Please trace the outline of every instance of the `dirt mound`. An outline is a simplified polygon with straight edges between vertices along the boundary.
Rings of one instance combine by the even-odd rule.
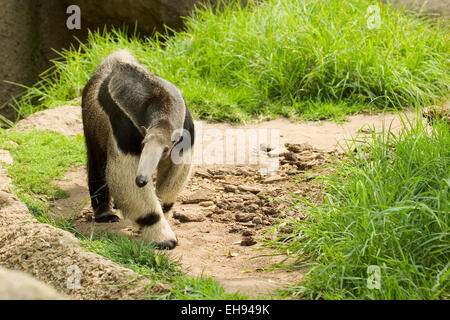
[[[58,293],[52,288],[44,283],[35,279],[29,275],[23,272],[8,270],[0,267],[0,300],[57,300],[66,299],[66,297]]]
[[[61,106],[54,109],[49,109],[37,112],[22,120],[15,127],[20,130],[26,130],[32,128],[36,128],[42,130],[49,130],[58,132],[62,134],[74,136],[80,134],[82,136],[83,132],[81,114],[81,110],[80,106]]]
[[[59,292],[64,293],[76,299],[119,299],[136,298],[146,294],[145,282],[141,281],[139,276],[130,270],[122,267],[100,256],[83,250],[79,245],[78,241],[72,234],[49,225],[40,223],[33,218],[24,204],[14,196],[4,191],[8,189],[9,180],[6,176],[5,170],[1,169],[0,174],[0,230],[0,265],[13,270],[21,270],[50,285]]]

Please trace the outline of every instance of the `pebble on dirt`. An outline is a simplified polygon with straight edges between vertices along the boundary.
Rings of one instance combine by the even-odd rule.
[[[254,238],[250,236],[244,236],[240,243],[241,246],[251,246],[257,243],[255,239],[254,241]]]
[[[196,212],[188,212],[182,211],[184,212],[174,211],[173,213],[173,217],[181,222],[201,222],[205,220],[206,218],[204,214]]]
[[[253,186],[244,185],[240,185],[239,187],[238,185],[238,189],[245,192],[249,192],[255,194],[259,193],[261,190],[261,188]]]
[[[223,187],[225,192],[236,193],[238,189],[238,187],[234,185],[227,184],[223,184]]]
[[[275,176],[271,176],[265,179],[263,182],[267,184],[269,183],[273,183],[282,181],[286,180],[286,177],[283,177],[279,175],[273,175]]]
[[[200,205],[198,206],[206,207],[210,207],[214,205],[214,202],[212,201],[205,201],[197,203]]]
[[[192,193],[184,198],[182,201],[183,204],[196,204],[201,202],[212,201],[214,196],[212,192],[208,190],[199,190],[197,191]]]
[[[248,222],[252,220],[255,216],[255,214],[249,213],[237,213],[235,216],[236,221],[241,222]]]

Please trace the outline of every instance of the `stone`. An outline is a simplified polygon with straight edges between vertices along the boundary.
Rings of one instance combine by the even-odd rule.
[[[225,192],[236,193],[238,189],[238,187],[234,185],[227,184],[223,184],[223,187]]]
[[[241,246],[251,246],[257,243],[256,240],[252,239],[254,238],[250,236],[244,236],[240,243]]]
[[[249,230],[244,230],[242,233],[243,236],[245,237],[252,236],[253,234],[253,232]]]
[[[182,201],[183,204],[196,204],[202,202],[208,201],[212,201],[214,196],[212,192],[208,190],[199,190],[192,193],[185,197]]]
[[[235,215],[235,220],[239,222],[247,222],[252,221],[252,220],[255,216],[255,214],[251,213],[239,213]]]
[[[264,179],[263,183],[267,183],[266,184],[278,182],[286,180],[286,177],[283,177],[279,175],[275,175],[268,177],[265,179]]]
[[[262,224],[262,219],[260,217],[256,216],[252,219],[253,224]]]
[[[242,185],[238,186],[238,188],[240,191],[249,192],[255,194],[259,193],[262,190],[258,187],[245,185]]]
[[[198,206],[206,207],[210,207],[214,205],[214,202],[212,201],[205,201],[197,203],[200,205]]]
[[[173,213],[173,217],[181,222],[201,222],[205,220],[206,218],[204,214],[197,212],[188,212],[184,211],[180,212],[178,211],[174,211]]]
[[[285,148],[276,148],[278,149],[274,149],[267,153],[268,156],[273,158],[274,157],[282,156],[288,153],[289,151]]]

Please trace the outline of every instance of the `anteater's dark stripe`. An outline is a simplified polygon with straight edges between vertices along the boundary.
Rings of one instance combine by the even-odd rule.
[[[192,147],[192,146],[194,143],[195,134],[194,125],[193,119],[186,105],[184,98],[183,98],[185,105],[185,115],[183,127],[185,130],[189,132],[190,136],[190,145],[185,147]],[[183,135],[183,139],[180,139],[176,144],[176,145],[182,142],[184,138],[184,137],[185,132]],[[183,150],[189,150],[189,148],[187,148]]]
[[[160,220],[160,216],[156,213],[155,212],[151,212],[144,216],[137,219],[136,222],[138,224],[143,227],[147,227],[151,226],[155,224]]]
[[[173,208],[174,203],[169,203],[167,204],[163,204],[162,207],[163,212],[166,213],[171,210],[172,206]]]
[[[109,117],[111,124],[114,136],[121,151],[126,154],[140,155],[142,149],[141,145],[143,138],[139,131],[128,117],[113,100],[109,92],[108,86],[110,82],[112,75],[111,73],[101,84],[98,96],[99,103]]]
[[[194,143],[195,132],[194,127],[194,122],[192,117],[187,106],[186,106],[185,113],[184,125],[184,129],[188,131],[190,133],[191,137],[191,147]],[[184,104],[186,105],[186,103]]]

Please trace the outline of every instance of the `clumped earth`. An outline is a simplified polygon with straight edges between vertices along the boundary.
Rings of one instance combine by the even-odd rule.
[[[273,251],[262,246],[264,239],[274,239],[282,227],[289,232],[289,220],[300,221],[306,217],[302,211],[303,204],[294,199],[305,199],[309,202],[319,203],[324,199],[321,192],[323,185],[315,177],[328,174],[330,160],[343,155],[341,151],[346,139],[358,135],[363,135],[390,125],[393,131],[401,127],[401,122],[395,114],[374,115],[367,114],[351,116],[348,122],[341,125],[331,122],[291,123],[286,118],[256,124],[236,126],[196,121],[196,126],[203,129],[201,133],[205,149],[210,144],[222,143],[225,139],[216,133],[230,129],[277,129],[280,134],[280,143],[276,146],[260,143],[255,151],[259,158],[276,158],[279,162],[279,171],[269,174],[259,165],[239,165],[197,164],[193,167],[190,181],[169,214],[168,219],[178,237],[179,245],[168,254],[181,262],[182,269],[193,276],[206,275],[220,282],[227,292],[239,291],[252,297],[265,296],[275,290],[302,280],[305,270],[270,269],[274,265],[293,261],[289,256],[277,255]],[[81,250],[74,236],[65,231],[41,224],[30,218],[25,206],[15,199],[14,204],[18,209],[2,209],[0,219],[2,231],[0,239],[0,263],[8,268],[26,271],[64,293],[76,298],[112,299],[117,298],[137,298],[145,292],[145,281],[133,272],[95,254]],[[94,224],[87,185],[86,167],[79,167],[72,170],[54,183],[71,194],[68,198],[51,201],[50,206],[53,216],[73,221],[73,225],[80,233],[88,235],[106,230],[139,237],[139,232],[130,221],[123,219],[119,223]],[[33,127],[38,129],[55,130],[67,135],[74,135],[83,133],[79,106],[65,106],[36,113],[17,125],[22,130]],[[81,266],[85,275],[81,291],[72,292],[65,289],[66,269],[75,262]],[[3,190],[6,198],[14,197],[4,185]],[[2,152],[0,162],[7,162],[7,154]],[[245,152],[245,146],[236,146],[238,152]],[[414,113],[410,112],[406,116],[413,119]],[[7,179],[4,171],[0,180]],[[60,239],[69,239],[62,245]],[[281,220],[286,222],[276,227]]]

